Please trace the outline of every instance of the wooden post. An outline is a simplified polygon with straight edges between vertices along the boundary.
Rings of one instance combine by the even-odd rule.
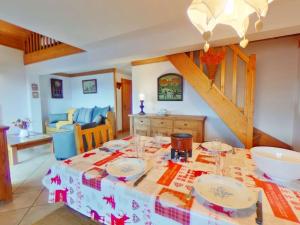
[[[256,70],[256,55],[251,55],[249,58],[249,62],[247,65],[246,85],[245,104],[245,114],[247,118],[246,145],[245,143],[246,148],[251,148],[253,145],[253,126],[254,106],[255,90]]]
[[[8,201],[12,200],[12,187],[10,173],[9,162],[7,144],[7,138],[6,131],[10,128],[5,126],[0,126],[0,200]]]

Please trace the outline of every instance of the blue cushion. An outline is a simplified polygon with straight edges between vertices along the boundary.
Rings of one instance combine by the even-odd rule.
[[[56,123],[50,123],[49,122],[48,127],[55,128],[56,128]]]
[[[62,125],[61,129],[69,130],[71,130],[69,131],[74,130],[74,125],[72,124],[68,124],[63,126]]]
[[[59,121],[67,121],[68,119],[68,114],[66,113],[62,113],[60,114],[49,114],[48,117],[48,122],[51,123],[55,123]]]
[[[98,115],[94,117],[92,121],[92,122],[96,124],[100,124],[103,120],[103,117],[100,115]]]
[[[101,118],[106,118],[107,112],[111,111],[110,110],[110,106],[104,107],[99,107],[95,106],[93,109],[93,111],[92,120],[96,119],[94,118],[100,115],[103,117]]]
[[[76,122],[79,123],[90,123],[92,120],[92,115],[93,109],[91,108],[81,108],[80,107],[79,112]]]
[[[76,109],[74,113],[73,114],[73,122],[77,122],[78,117],[79,113],[79,110],[81,109]]]

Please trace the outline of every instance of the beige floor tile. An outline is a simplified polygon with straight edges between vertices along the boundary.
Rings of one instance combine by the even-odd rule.
[[[58,208],[63,206],[63,204],[48,204],[50,205],[38,206],[32,207],[25,216],[19,225],[31,225],[44,217],[52,212]]]
[[[37,199],[34,203],[34,206],[45,205],[49,204],[48,201],[48,197],[49,193],[48,189],[44,188],[40,194]]]
[[[20,209],[7,212],[1,213],[0,214],[0,224],[3,225],[15,225],[19,224],[21,220],[26,213],[29,209],[30,208],[23,208],[25,209]]]
[[[41,192],[42,191],[29,191],[31,192],[27,192],[16,194],[13,195],[13,201],[4,203],[5,202],[1,202],[0,205],[0,213],[18,209],[27,208],[33,205],[33,204]]]

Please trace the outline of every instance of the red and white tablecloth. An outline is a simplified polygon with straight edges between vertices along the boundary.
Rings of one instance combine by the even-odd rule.
[[[246,210],[232,211],[209,203],[198,197],[186,198],[192,187],[195,177],[208,173],[215,173],[215,159],[199,147],[199,144],[193,143],[193,156],[187,163],[170,161],[170,145],[165,145],[161,149],[147,148],[144,157],[152,168],[148,175],[138,186],[134,187],[133,182],[111,177],[105,171],[106,165],[116,159],[124,157],[134,157],[136,154],[130,146],[114,153],[105,152],[98,149],[79,155],[51,167],[43,180],[44,185],[49,189],[49,203],[63,202],[72,208],[96,221],[109,225],[141,224],[148,225],[165,225],[180,224],[184,225],[215,224],[255,224],[256,212],[255,206]],[[235,154],[222,155],[226,175],[233,177],[243,182],[253,190],[259,192],[263,203],[264,224],[299,224],[300,218],[300,193],[297,189],[284,187],[273,183],[266,175],[259,174],[255,169],[249,150],[238,149]],[[153,138],[143,137],[147,141],[151,142]]]

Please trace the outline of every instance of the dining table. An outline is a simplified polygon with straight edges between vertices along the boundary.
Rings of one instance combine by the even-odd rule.
[[[232,151],[220,154],[222,165],[222,171],[217,170],[216,156],[206,149],[201,147],[201,143],[193,143],[192,156],[185,160],[171,160],[170,154],[171,150],[170,138],[164,137],[158,142],[154,137],[139,137],[144,142],[141,149],[136,144],[132,136],[123,139],[129,143],[126,147],[111,151],[106,148],[98,148],[57,163],[52,166],[43,179],[43,184],[49,191],[49,203],[64,202],[67,206],[101,224],[112,225],[138,224],[151,225],[171,225],[230,224],[257,224],[258,210],[258,204],[254,204],[250,207],[242,209],[234,209],[226,208],[208,201],[198,194],[193,187],[196,180],[205,175],[219,173],[223,176],[230,177],[244,184],[249,190],[257,195],[257,202],[261,204],[261,224],[279,225],[284,224],[300,224],[300,190],[295,187],[277,183],[257,169],[249,149],[236,148]],[[145,173],[133,180],[128,180],[123,177],[115,177],[108,174],[107,166],[117,160],[137,157],[146,161]]]

